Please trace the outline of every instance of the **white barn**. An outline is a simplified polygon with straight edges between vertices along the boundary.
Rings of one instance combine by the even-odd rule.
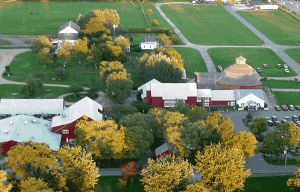
[[[264,107],[264,103],[265,97],[264,99],[263,91],[260,89],[235,89],[234,92],[235,96],[236,104],[238,104],[240,108],[243,108],[247,106],[250,107],[255,107],[256,109],[259,107]]]
[[[140,45],[141,49],[144,50],[152,50],[159,47],[159,43],[156,36],[149,36],[151,35],[147,36],[144,38],[144,42],[141,42]]]

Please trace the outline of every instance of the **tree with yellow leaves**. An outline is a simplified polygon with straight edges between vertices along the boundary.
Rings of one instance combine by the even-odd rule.
[[[108,75],[106,82],[106,93],[107,97],[111,99],[115,99],[118,103],[124,103],[126,98],[131,94],[133,82],[130,77],[130,73],[129,75],[126,71],[121,71],[119,72],[114,72]]]
[[[116,40],[117,45],[121,46],[123,50],[124,50],[131,45],[130,40],[127,38],[125,38],[121,35],[119,39]]]
[[[222,143],[225,145],[229,145],[233,143],[234,131],[234,125],[231,120],[230,118],[222,118],[220,115],[220,113],[217,113],[213,115],[216,118],[212,118],[212,116],[209,116],[209,122],[213,121],[217,121],[215,122],[219,123],[217,128],[216,129],[219,134],[220,132],[220,134],[222,138]],[[220,118],[221,122],[219,120]]]
[[[130,140],[130,138],[126,138],[126,128],[122,126],[118,126],[113,120],[101,121],[100,122],[94,121],[87,121],[87,116],[84,116],[84,120],[79,121],[76,125],[75,135],[77,135],[79,130],[82,135],[80,138],[76,139],[76,143],[82,144],[85,148],[87,145],[89,149],[96,159],[110,159],[112,158],[117,159],[121,159],[126,158],[126,154],[131,150],[133,145]],[[78,141],[81,137],[84,141]]]
[[[159,48],[155,49],[155,53],[158,54],[160,52],[162,52],[162,54],[166,55],[171,58],[173,57],[174,58],[177,60],[179,66],[177,67],[181,69],[182,68],[184,68],[184,60],[182,59],[182,55],[179,53],[173,48],[161,47],[157,47]]]
[[[287,186],[291,186],[293,190],[297,191],[297,188],[299,191],[300,185],[300,166],[298,163],[297,169],[298,171],[294,173],[294,176],[288,179],[287,184]],[[300,157],[298,157],[298,161],[300,161]]]
[[[52,43],[49,39],[48,37],[44,36],[38,36],[38,37],[34,39],[31,45],[31,50],[32,48],[33,53],[39,53],[39,51],[44,47],[52,48],[50,47],[52,47]]]
[[[193,169],[192,165],[187,161],[180,157],[175,158],[168,155],[160,158],[156,160],[148,159],[148,165],[147,169],[142,169],[142,174],[143,178],[140,180],[144,185],[144,189],[146,192],[159,191],[171,192],[176,191],[181,191],[186,189],[186,186],[192,184],[192,177],[194,176]]]
[[[258,141],[256,139],[255,135],[252,133],[247,132],[243,131],[242,132],[238,132],[234,137],[232,145],[236,147],[241,151],[242,151],[245,156],[248,157],[253,157],[255,154],[257,149],[257,145]]]
[[[157,27],[159,24],[160,23],[156,20],[153,20],[152,23],[152,25]]]
[[[45,65],[49,65],[47,66],[51,65],[52,61],[53,61],[53,57],[51,53],[50,52],[50,48],[46,47],[45,47],[41,49],[38,54],[40,63],[44,64]]]
[[[3,184],[3,182],[5,182],[7,180],[6,175],[6,171],[0,170],[0,191],[3,192],[7,192],[12,189],[12,184],[10,183],[6,185]]]
[[[88,39],[89,38],[85,37],[82,39],[78,39],[75,43],[74,50],[75,48],[75,53],[77,57],[77,58],[81,59],[85,57],[88,53],[89,52],[88,45]]]
[[[77,191],[94,192],[93,188],[97,183],[99,175],[98,170],[95,163],[92,158],[92,154],[87,152],[79,146],[71,148],[68,146],[59,149],[56,155],[57,159],[61,161],[62,170],[67,180],[72,182],[72,185],[69,185],[69,191]]]
[[[291,147],[295,147],[299,144],[300,134],[300,130],[298,126],[294,123],[286,123],[288,124],[283,124],[276,127],[279,132],[280,132],[281,136],[283,136],[287,146]]]
[[[38,191],[43,192],[54,192],[54,190],[50,188],[48,188],[48,184],[41,179],[37,179],[33,177],[30,177],[25,180],[21,180],[20,185],[19,184],[20,191],[25,192],[36,192]]]
[[[58,52],[57,57],[62,61],[64,65],[70,61],[71,57],[71,51],[73,48],[73,47],[72,43],[71,43],[67,41],[63,40],[61,46],[61,47]]]
[[[231,5],[237,4],[236,3],[236,1],[234,0],[230,0],[227,2]]]
[[[214,127],[216,127],[216,126],[221,124],[223,118],[221,113],[216,112],[211,114],[207,117],[206,122],[206,124],[210,124]]]
[[[246,161],[242,151],[235,147],[222,146],[222,144],[219,144],[206,147],[203,153],[198,152],[196,159],[197,164],[195,167],[197,171],[201,173],[202,177],[201,184],[209,187],[216,191],[225,192],[231,192],[239,190],[243,190],[245,180],[251,175],[250,170],[245,170],[245,165]]]
[[[123,69],[123,64],[121,62],[117,61],[110,61],[112,62],[106,61],[102,61],[100,64],[99,69],[100,67],[100,77],[104,80],[106,80],[109,74],[111,74],[113,72],[118,72],[122,71],[125,72],[125,69]]]
[[[110,30],[105,27],[103,22],[103,18],[99,17],[93,17],[95,18],[90,18],[89,22],[85,25],[85,29],[84,29],[80,31],[84,33],[85,34],[91,35],[89,34],[103,33],[110,34],[111,32]]]
[[[113,55],[117,57],[121,55],[122,51],[123,53],[122,47],[117,45],[118,46],[113,45],[111,41],[110,43],[108,40],[107,44],[108,48],[109,48]]]
[[[167,35],[163,33],[164,34],[160,34],[158,37],[159,42],[164,45],[167,46],[174,44],[173,43],[170,39],[168,35],[167,37]]]
[[[150,16],[153,14],[153,10],[151,9],[147,9],[146,13]]]
[[[222,3],[222,0],[215,0],[215,4],[219,5],[220,4]]]

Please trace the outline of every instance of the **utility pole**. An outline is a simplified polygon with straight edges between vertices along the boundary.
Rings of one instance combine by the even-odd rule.
[[[297,5],[297,17],[298,15],[298,8],[299,2]]]
[[[286,169],[287,157],[287,147],[285,147],[285,152],[284,150],[285,156],[285,171],[286,173]]]

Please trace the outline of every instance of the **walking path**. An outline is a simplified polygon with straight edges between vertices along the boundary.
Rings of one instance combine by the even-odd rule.
[[[276,91],[287,92],[300,92],[300,89],[281,89],[275,88],[271,88],[272,91]]]

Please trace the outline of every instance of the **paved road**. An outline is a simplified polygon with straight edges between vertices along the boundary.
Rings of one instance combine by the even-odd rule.
[[[282,89],[272,88],[271,87],[272,91],[276,91],[287,92],[300,92],[300,89]]]

